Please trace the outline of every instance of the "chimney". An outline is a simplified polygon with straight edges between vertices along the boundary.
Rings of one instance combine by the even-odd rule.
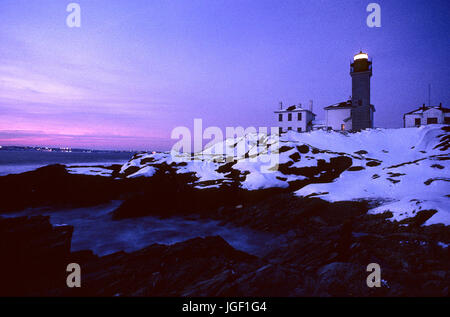
[[[284,109],[283,108],[283,104],[280,100],[279,104],[280,106],[280,110]]]
[[[312,113],[313,111],[313,100],[309,100],[309,108],[311,109],[309,109]]]
[[[439,107],[439,109],[442,109],[442,102],[440,102]]]

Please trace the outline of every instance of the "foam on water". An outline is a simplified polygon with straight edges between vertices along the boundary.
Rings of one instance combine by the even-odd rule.
[[[110,204],[93,207],[60,210],[30,209],[17,213],[1,216],[49,215],[51,223],[55,225],[67,224],[74,226],[71,251],[76,251],[89,249],[101,256],[120,251],[132,252],[155,243],[164,244],[172,244],[193,238],[219,235],[235,248],[256,255],[262,255],[272,249],[275,243],[274,236],[248,229],[221,225],[215,220],[193,220],[176,217],[163,219],[151,216],[113,221],[111,212],[120,205],[121,201],[116,201]]]

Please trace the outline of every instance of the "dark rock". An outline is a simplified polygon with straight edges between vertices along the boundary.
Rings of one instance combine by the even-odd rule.
[[[361,295],[368,294],[369,289],[366,284],[367,275],[364,266],[351,263],[334,262],[321,267],[317,271],[317,284],[315,290],[315,295],[324,296],[354,296],[357,294]]]
[[[366,166],[372,167],[377,166],[379,166],[381,163],[377,161],[370,161],[366,163]]]
[[[0,212],[8,212],[20,210],[30,207],[52,206],[67,207],[71,206],[76,207],[88,206],[101,204],[109,201],[112,199],[118,199],[131,188],[129,184],[134,181],[116,181],[112,178],[99,176],[69,174],[63,165],[50,165],[36,170],[19,174],[14,174],[0,177],[0,191],[2,194],[2,203],[0,207]]]
[[[298,151],[299,152],[303,154],[305,154],[309,152],[309,147],[306,145],[304,144],[296,147]]]
[[[385,221],[389,215],[367,215],[367,203],[356,202],[328,203],[319,199],[302,199],[287,193],[272,193],[268,195],[260,191],[256,197],[246,197],[246,202],[242,208],[220,208],[216,214],[210,213],[226,222],[279,233],[279,238],[275,241],[271,251],[261,258],[236,250],[220,237],[195,238],[168,246],[155,244],[131,253],[121,252],[99,257],[87,250],[70,253],[70,238],[72,231],[71,226],[51,227],[47,217],[25,217],[0,220],[1,262],[3,272],[8,272],[0,285],[1,295],[118,296],[342,296],[447,296],[450,267],[449,251],[437,245],[435,241],[450,242],[450,232],[446,226],[403,226],[396,222]],[[82,287],[78,289],[68,289],[65,284],[67,264],[73,262],[82,265]],[[368,263],[380,263],[383,286],[379,289],[371,289],[366,286],[366,268]]]
[[[400,180],[389,178],[385,178],[388,180],[392,183],[394,184],[400,182]]]
[[[279,149],[279,153],[287,152],[288,151],[293,149],[292,147],[286,146],[281,146]]]
[[[420,210],[415,216],[415,217],[405,219],[399,222],[402,224],[407,224],[411,226],[417,227],[422,225],[423,224],[437,212],[436,210]]]
[[[349,168],[348,167],[347,171],[358,171],[366,169],[362,166],[353,166]]]
[[[121,252],[102,257],[95,261],[82,262],[83,274],[87,276],[83,281],[83,287],[79,289],[63,290],[64,295],[112,296],[116,294],[123,296],[217,296],[226,293],[233,281],[246,272],[255,270],[260,266],[259,260],[255,257],[234,249],[220,237],[193,238],[170,246],[155,244],[136,252],[128,253]]]
[[[71,237],[74,227],[68,226],[62,226],[54,227],[50,225],[48,217],[40,216],[32,217],[0,218],[0,267],[1,276],[0,289],[0,296],[33,296],[42,295],[50,290],[61,286],[61,283],[65,283],[65,272],[70,256]]]
[[[296,162],[300,161],[301,157],[299,153],[297,152],[296,152],[292,154],[288,157],[290,158],[295,162]]]
[[[142,165],[146,165],[145,164],[154,162],[156,160],[152,157],[147,157],[145,158],[140,160],[140,164]]]

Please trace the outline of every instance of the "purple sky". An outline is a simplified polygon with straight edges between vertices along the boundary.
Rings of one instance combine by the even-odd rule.
[[[82,11],[81,28],[69,28],[65,25],[67,0],[0,0],[0,144],[63,146],[108,149],[134,149],[163,150],[171,147],[170,132],[177,126],[193,127],[193,118],[203,118],[203,126],[273,126],[276,121],[273,113],[281,100],[286,105],[313,102],[319,120],[324,117],[323,107],[347,99],[351,93],[349,61],[361,48],[373,58],[372,101],[376,108],[375,125],[381,127],[401,127],[402,114],[428,101],[428,84],[432,85],[432,104],[442,103],[448,107],[450,99],[450,2],[446,0],[420,1],[373,1],[381,4],[381,28],[366,27],[366,5],[372,1],[300,0],[213,0],[165,1],[129,0],[78,0]]]

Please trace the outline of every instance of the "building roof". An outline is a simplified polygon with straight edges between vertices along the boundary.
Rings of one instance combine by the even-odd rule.
[[[426,111],[431,109],[435,109],[440,110],[445,113],[449,113],[450,112],[450,108],[442,107],[441,105],[439,106],[426,106],[424,105],[420,107],[407,113],[405,113],[405,115],[412,114],[422,114]]]
[[[325,107],[324,110],[334,110],[347,109],[351,109],[361,107],[359,106],[354,106],[351,100],[346,100],[348,101],[342,102]],[[372,109],[375,113],[375,109],[374,105],[369,105]]]
[[[353,106],[351,100],[346,100],[348,101],[342,102],[328,106],[323,109],[328,110],[329,110],[353,108]]]
[[[285,109],[281,110],[274,111],[276,112],[274,113],[278,113],[295,112],[300,112],[304,111],[305,112],[310,112],[313,116],[317,116],[311,110],[302,108],[301,106],[293,105]]]

